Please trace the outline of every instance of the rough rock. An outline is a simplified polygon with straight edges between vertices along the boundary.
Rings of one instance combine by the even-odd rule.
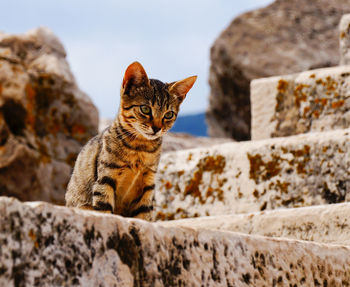
[[[210,105],[207,114],[210,136],[231,137],[238,140],[246,140],[250,138],[250,109],[249,86],[251,80],[257,78],[294,73],[312,69],[337,65],[339,61],[338,25],[342,15],[350,12],[350,0],[316,0],[312,1],[296,0],[278,0],[267,7],[243,14],[232,21],[216,40],[211,49],[211,63],[209,81],[211,89],[210,98]]]
[[[339,26],[340,46],[340,65],[350,65],[350,14],[345,14],[341,19]]]
[[[40,200],[63,203],[66,185],[69,179],[73,163],[83,144],[97,132],[98,120],[98,113],[91,101],[78,87],[66,61],[66,53],[62,45],[53,33],[45,28],[39,28],[22,35],[15,35],[0,34],[0,195],[11,195],[23,200]]]
[[[212,215],[255,212],[269,209],[298,207],[350,201],[348,190],[350,189],[350,129],[323,132],[317,132],[282,138],[275,138],[258,141],[235,143],[228,143],[208,148],[203,148],[169,153],[162,156],[158,170],[155,198],[157,219],[174,219]]]
[[[350,211],[350,203],[339,203],[335,204],[296,208],[280,209],[244,214],[235,214],[184,219],[169,221],[158,221],[159,225],[167,227],[176,226],[182,226],[198,229],[200,228],[225,231],[242,232],[240,233],[259,235],[271,237],[279,237],[326,243],[345,245],[350,245],[350,223],[349,219]]]
[[[256,140],[265,138],[287,136],[308,132],[341,129],[350,127],[350,66],[338,66],[340,67],[327,68],[312,70],[296,74],[253,80],[251,84],[252,122],[252,139]]]
[[[134,219],[127,219],[117,216],[53,206],[46,203],[23,203],[7,198],[0,198],[0,205],[0,285],[7,286],[196,286],[293,286],[301,284],[308,286],[346,286],[350,284],[350,250],[347,246],[328,245],[295,240],[275,239],[258,236],[249,236],[244,234],[177,227],[163,227],[156,224]]]
[[[201,147],[207,147],[216,145],[229,142],[232,142],[232,140],[225,138],[215,138],[201,137],[197,137],[184,133],[168,133],[163,137],[162,151],[163,153],[172,151],[189,149]]]
[[[224,143],[231,142],[233,141],[231,139],[223,138],[196,137],[189,134],[183,133],[175,133],[169,132],[163,137],[162,152],[164,153],[172,151],[188,149],[200,147],[206,147]],[[112,119],[100,119],[99,131],[101,132],[112,123]]]

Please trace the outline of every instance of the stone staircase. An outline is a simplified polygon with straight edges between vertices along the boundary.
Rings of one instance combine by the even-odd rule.
[[[323,232],[311,207],[301,213],[314,216],[308,220],[316,224],[309,228],[304,226],[306,219],[300,225],[295,221],[296,227],[294,232],[288,232],[289,237],[298,237],[302,232],[315,235],[316,241],[305,241],[276,237],[270,237],[217,230],[210,230],[205,227],[217,229],[225,222],[224,230],[246,231],[243,223],[254,225],[253,217],[260,218],[261,214],[241,216],[242,223],[236,215],[212,218],[191,219],[168,222],[149,223],[145,221],[86,211],[70,209],[40,202],[35,203],[22,203],[14,199],[3,197],[0,201],[0,286],[350,286],[350,248],[338,239],[335,244],[325,244],[320,242],[333,242],[331,238],[343,233],[348,226],[341,218],[329,227],[327,236]],[[252,233],[259,230],[268,236],[286,235],[288,229],[293,230],[293,225],[283,224],[289,221],[285,219],[280,228],[269,225],[270,231],[261,230],[264,225],[251,229]],[[264,215],[260,222],[267,224],[269,220],[279,222],[282,214],[293,221],[285,211],[275,212]],[[322,206],[323,218],[322,223],[326,225],[327,213],[332,214],[334,219],[345,215],[333,207],[333,212]],[[349,210],[350,205],[342,204],[343,211]],[[229,223],[234,224],[228,229]]]
[[[254,80],[251,84],[252,120],[252,142],[228,143],[211,147],[167,153],[162,157],[158,175],[155,201],[157,222],[153,223],[94,212],[70,209],[40,202],[22,203],[14,199],[0,197],[0,286],[254,286],[350,286],[350,197],[347,193],[350,189],[350,142],[349,115],[350,99],[350,61],[347,54],[350,49],[350,16],[345,15],[340,26],[341,66],[290,75]]]

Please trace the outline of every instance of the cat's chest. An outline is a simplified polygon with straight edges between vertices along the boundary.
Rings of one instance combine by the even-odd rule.
[[[143,169],[152,166],[156,165],[158,161],[158,156],[157,154],[142,152],[129,152],[127,155],[127,159],[132,170],[137,171],[140,169]]]
[[[123,169],[123,171],[119,173],[119,182],[124,188],[127,187],[126,189],[129,190],[129,187],[134,184],[130,184],[135,182],[142,183],[144,178],[151,172],[156,172],[158,160],[157,157],[139,153],[133,155],[129,155],[129,162],[128,167]]]

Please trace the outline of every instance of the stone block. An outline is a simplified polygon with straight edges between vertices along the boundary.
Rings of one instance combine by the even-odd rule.
[[[310,286],[346,286],[350,284],[350,249],[345,246],[331,245],[284,239],[275,239],[258,236],[252,236],[236,233],[177,227],[164,227],[140,220],[122,218],[118,216],[54,206],[46,203],[21,203],[16,200],[3,197],[0,200],[0,286],[136,286],[289,286],[301,285]]]
[[[350,203],[341,203],[337,204],[324,205],[296,208],[280,209],[244,214],[236,214],[202,217],[159,222],[159,224],[166,227],[177,226],[189,227],[199,229],[199,228],[235,232],[273,237],[279,237],[326,243],[345,245],[350,245],[350,226],[349,222],[350,212]]]
[[[350,14],[346,14],[342,16],[339,26],[340,46],[340,65],[349,65],[350,63]]]
[[[252,139],[255,140],[274,137],[281,137],[316,131],[322,131],[348,128],[350,125],[350,66],[338,66],[340,67],[326,68],[308,71],[297,74],[258,79],[251,82],[252,125]]]
[[[157,219],[161,220],[203,216],[254,212],[272,209],[298,207],[345,202],[350,200],[348,191],[350,187],[350,130],[343,130],[317,132],[282,138],[267,139],[258,141],[222,144],[208,148],[204,148],[168,153],[162,156],[158,170],[155,198]]]

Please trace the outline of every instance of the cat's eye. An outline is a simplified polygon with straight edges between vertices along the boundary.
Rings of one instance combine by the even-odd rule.
[[[141,112],[147,115],[150,115],[151,113],[151,108],[149,106],[144,105],[140,106],[140,108]]]
[[[174,114],[175,113],[171,111],[167,111],[169,112],[165,113],[164,117],[165,119],[169,119],[173,118]]]

